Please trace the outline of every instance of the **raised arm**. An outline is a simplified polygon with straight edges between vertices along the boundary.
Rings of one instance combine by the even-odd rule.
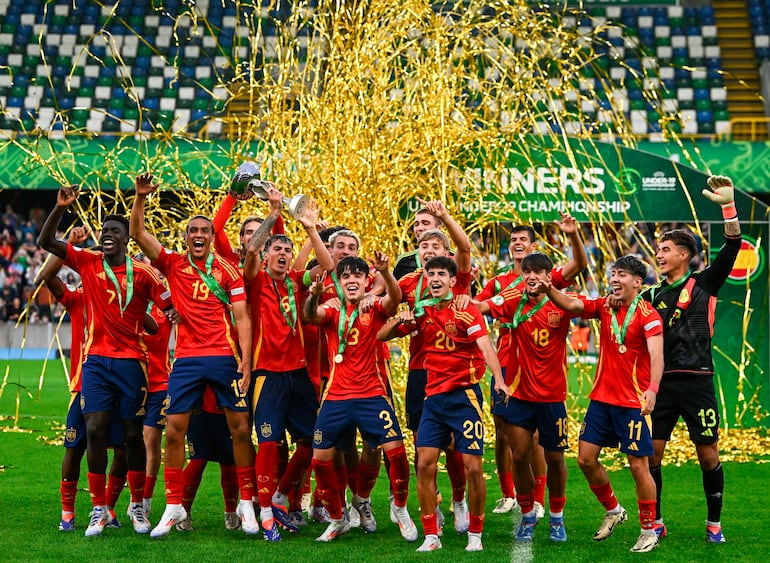
[[[63,281],[57,277],[58,272],[63,264],[63,259],[51,253],[43,267],[38,273],[37,282],[43,281],[56,299],[60,301],[66,291],[66,287]],[[90,231],[86,226],[72,228],[68,237],[68,243],[74,245],[81,243],[87,239]]]
[[[136,193],[131,209],[130,220],[130,234],[147,257],[152,261],[156,260],[160,254],[162,247],[158,240],[149,233],[146,229],[145,222],[144,207],[147,196],[158,189],[160,182],[154,182],[154,175],[148,171],[137,176],[135,181]]]
[[[572,250],[572,259],[565,264],[562,270],[563,277],[568,281],[572,281],[586,268],[588,261],[584,244],[580,236],[580,232],[578,222],[572,216],[560,212],[561,219],[557,224],[563,233],[568,236]]]
[[[316,277],[309,289],[309,296],[306,300],[303,307],[303,315],[306,320],[312,324],[320,324],[325,317],[325,310],[319,306],[320,297],[324,290],[324,283],[325,275],[323,274]]]
[[[463,229],[448,212],[442,201],[431,201],[429,202],[423,202],[427,210],[430,214],[439,218],[443,222],[452,241],[455,246],[455,252],[454,259],[457,265],[459,272],[471,272],[471,244],[469,238]]]
[[[282,201],[282,193],[274,187],[270,187],[267,191],[268,201],[270,207],[270,211],[268,215],[253,234],[247,245],[246,252],[246,257],[244,261],[244,279],[247,281],[254,279],[262,267],[262,251],[266,241],[267,241],[274,226],[281,215]]]
[[[307,204],[303,215],[298,219],[305,229],[319,264],[311,270],[310,274],[314,278],[322,272],[331,272],[334,268],[334,263],[329,251],[320,237],[316,226],[318,222],[319,210],[315,199],[310,199]]]
[[[374,251],[374,258],[370,260],[374,268],[380,273],[385,284],[386,294],[382,301],[383,307],[388,314],[393,315],[397,310],[402,298],[402,291],[397,281],[389,269],[389,257],[385,254],[379,251]]]
[[[64,259],[66,255],[68,243],[59,240],[55,238],[57,228],[63,214],[72,204],[76,200],[79,193],[79,186],[75,185],[60,188],[57,197],[57,202],[55,207],[46,219],[42,227],[38,239],[38,243],[41,247],[59,258]]]

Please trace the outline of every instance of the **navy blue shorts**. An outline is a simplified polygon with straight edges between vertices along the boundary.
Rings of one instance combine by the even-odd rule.
[[[226,418],[224,414],[203,411],[195,415],[191,416],[187,434],[188,450],[190,459],[201,459],[227,465],[234,465],[232,440]]]
[[[403,439],[401,429],[391,402],[386,397],[373,397],[371,398],[333,401],[327,400],[322,403],[316,422],[313,437],[313,446],[318,449],[325,449],[333,447],[346,451],[351,445],[350,440],[350,429],[355,437],[355,427],[359,429],[363,438],[372,448],[389,442]]]
[[[86,448],[87,444],[86,425],[81,406],[81,394],[77,392],[71,394],[66,423],[64,446],[70,448]],[[107,438],[107,446],[114,448],[125,448],[125,443],[121,417],[114,410],[110,412],[108,433]]]
[[[168,405],[168,395],[167,391],[149,392],[145,407],[146,411],[144,426],[162,429],[166,427],[166,412]]]
[[[305,368],[288,372],[270,372],[259,370],[253,372],[254,386],[253,402],[254,406],[254,423],[259,443],[284,441],[287,429],[294,441],[302,439],[310,439],[313,434],[319,402],[315,389],[309,378]]]
[[[539,403],[527,401],[511,397],[504,411],[503,417],[506,423],[517,426],[533,432],[539,429],[539,443],[546,451],[562,451],[568,449],[568,421],[565,402],[551,402]]]
[[[640,407],[626,408],[592,400],[589,404],[580,433],[580,440],[602,447],[619,447],[621,452],[638,457],[652,456],[653,452],[651,432],[651,420],[649,415],[642,417]]]
[[[426,397],[425,390],[427,382],[427,370],[410,370],[408,374],[405,393],[405,403],[406,427],[414,432],[418,431]]]
[[[210,386],[216,395],[217,407],[228,409],[235,412],[249,412],[248,399],[247,394],[240,391],[239,382],[242,377],[237,371],[237,362],[233,356],[207,356],[203,357],[176,358],[169,377],[167,414],[178,414],[198,410],[202,407],[203,396],[206,385]]]
[[[489,382],[490,398],[490,408],[492,416],[504,416],[506,409],[506,404],[503,398],[495,391],[494,384],[494,378],[492,377]],[[503,381],[505,380],[506,372],[506,367],[501,367]]]
[[[462,453],[474,455],[483,455],[484,439],[484,431],[482,409],[482,393],[479,384],[470,387],[427,397],[425,401],[417,439],[417,447],[431,447],[441,449],[446,449],[454,442],[454,449]]]
[[[144,418],[147,393],[147,377],[145,364],[135,359],[118,359],[95,355],[89,355],[82,365],[82,379],[81,406],[84,414],[99,412],[110,412],[116,408],[121,418],[129,420],[140,420]]]

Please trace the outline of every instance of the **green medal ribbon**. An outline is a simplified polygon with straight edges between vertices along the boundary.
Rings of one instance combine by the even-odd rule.
[[[134,275],[132,259],[126,254],[126,276],[127,280],[126,299],[125,304],[123,303],[120,285],[115,274],[110,266],[103,257],[103,268],[107,276],[113,284],[116,290],[121,317],[131,301],[133,296]]]
[[[442,302],[450,301],[454,298],[453,294],[450,289],[450,291],[448,294],[442,297],[431,298],[423,299],[419,303],[423,316],[425,312],[424,309],[426,307],[433,306]],[[417,302],[415,305],[415,316],[418,316],[416,310],[417,312]]]
[[[347,337],[351,328],[358,316],[359,312],[358,306],[355,306],[351,314],[349,316],[347,312],[347,307],[345,307],[344,314],[342,310],[340,312],[337,331],[339,340],[338,348],[337,352],[340,357],[343,353],[347,344]]]
[[[336,273],[337,272],[332,271],[331,276],[337,295],[342,305],[345,302],[343,289],[340,281]]]
[[[189,253],[187,255],[189,262],[198,273],[201,279],[215,296],[225,305],[227,306],[231,303],[229,297],[224,289],[211,274],[211,267],[213,263],[214,256],[211,252],[206,259],[205,267],[206,271],[202,271],[193,261]],[[231,323],[234,327],[236,323],[232,310],[229,311]]]
[[[668,285],[663,289],[663,293],[677,288],[686,282],[693,272],[690,269],[687,274],[672,284]],[[651,288],[650,293],[650,303],[654,302],[655,294],[655,290],[661,286],[659,284]]]
[[[298,316],[293,284],[288,276],[284,280],[287,290],[289,309],[288,313],[282,305],[282,299],[276,281],[268,270],[278,302],[279,308],[290,329],[294,332],[296,329],[296,325]]]
[[[503,291],[516,286],[523,280],[523,274],[521,274],[503,289],[498,279],[495,279],[495,295],[499,294]],[[498,324],[500,328],[515,329],[518,323],[508,322],[502,322]]]
[[[429,304],[430,299],[424,299],[425,296],[429,295],[428,287],[423,290],[424,272],[421,272],[419,277],[415,294],[414,317],[421,317],[425,315],[424,307],[432,305],[439,301],[430,302]],[[419,257],[418,262],[419,264]]]
[[[544,296],[537,304],[524,314],[522,314],[525,302],[529,300],[524,298],[526,294],[523,294],[520,300],[512,320],[512,328],[516,328],[521,323],[526,321],[536,314],[549,300],[547,296]]]
[[[634,299],[629,307],[625,319],[621,328],[618,324],[615,310],[612,311],[612,319],[611,330],[616,339],[617,343],[621,346],[623,345],[628,326],[630,325],[639,302],[641,299],[641,293],[634,298]]]

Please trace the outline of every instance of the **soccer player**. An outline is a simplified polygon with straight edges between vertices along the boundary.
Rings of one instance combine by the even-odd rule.
[[[512,227],[508,249],[513,262],[510,271],[498,275],[488,282],[483,289],[475,298],[479,301],[487,300],[509,288],[523,285],[521,265],[523,258],[537,249],[536,233],[532,227],[524,225]],[[503,416],[505,406],[492,396],[491,409],[495,426],[495,459],[500,485],[503,495],[494,508],[492,513],[509,513],[515,506],[511,445],[507,442],[508,433]],[[552,273],[551,283],[560,289],[568,287],[587,265],[587,257],[580,235],[578,225],[574,218],[566,214],[561,214],[561,219],[557,224],[561,230],[569,239],[574,255],[563,267],[555,268]],[[511,340],[511,318],[500,318],[497,348],[506,383],[510,386],[517,369],[515,362],[509,369],[508,362],[515,361],[515,356],[508,354]],[[546,465],[543,450],[537,443],[538,436],[536,432],[532,460],[532,467],[535,477],[535,507],[539,518],[543,516],[543,506],[546,481],[545,469]]]
[[[104,218],[100,236],[101,251],[84,249],[56,239],[55,234],[61,217],[77,198],[79,191],[77,185],[59,189],[56,206],[46,220],[39,236],[39,245],[58,257],[79,273],[82,279],[89,339],[84,350],[81,403],[86,422],[87,441],[88,479],[94,509],[85,536],[100,536],[109,519],[105,495],[106,479],[106,449],[110,412],[118,405],[123,426],[128,470],[127,477],[131,498],[128,510],[136,533],[147,533],[151,529],[143,508],[146,457],[142,432],[147,385],[144,348],[141,332],[148,303],[152,300],[165,311],[172,307],[168,292],[152,269],[145,264],[135,261],[127,254],[128,236],[128,221],[121,215],[109,215]]]
[[[205,385],[211,386],[217,396],[217,404],[224,409],[231,435],[241,497],[237,510],[242,520],[242,530],[250,536],[259,532],[252,501],[254,486],[253,459],[247,393],[250,384],[251,342],[251,326],[242,277],[235,265],[214,255],[210,250],[214,235],[211,222],[207,217],[195,216],[188,221],[185,237],[187,252],[182,254],[163,247],[146,229],[144,222],[144,204],[147,196],[159,188],[152,173],[146,172],[136,177],[136,193],[131,212],[131,234],[144,253],[167,279],[175,306],[181,317],[176,334],[175,357],[168,385],[169,402],[166,412],[166,443],[164,478],[166,486],[166,507],[159,523],[151,532],[152,538],[166,536],[175,524],[186,519],[187,514],[182,505],[183,481],[182,469],[185,461],[184,441],[192,411],[201,407]]]
[[[412,228],[415,239],[419,245],[419,240],[422,234],[429,230],[440,230],[443,224],[440,217],[430,212],[427,207],[422,207],[416,212]],[[397,259],[393,269],[394,277],[399,280],[406,275],[418,269],[421,269],[424,262],[420,258],[418,248],[400,255]]]
[[[658,537],[653,529],[656,489],[649,468],[648,459],[653,453],[649,413],[653,412],[663,368],[663,350],[662,321],[659,314],[641,297],[640,290],[647,273],[645,264],[633,256],[623,256],[612,265],[610,283],[615,302],[620,304],[617,310],[610,307],[607,297],[588,299],[569,296],[546,282],[540,282],[541,288],[554,304],[574,315],[600,319],[600,353],[592,392],[580,435],[578,454],[578,463],[592,491],[607,512],[593,539],[599,541],[607,539],[618,525],[626,521],[627,513],[615,497],[607,472],[598,460],[603,447],[616,447],[620,442],[620,450],[626,454],[635,481],[641,533],[631,552],[648,552],[657,547]]]
[[[454,448],[462,454],[468,485],[468,508],[470,515],[467,551],[481,551],[486,489],[482,465],[484,431],[482,409],[482,393],[478,382],[485,374],[485,363],[493,373],[495,390],[507,401],[508,394],[494,347],[488,335],[484,319],[478,309],[471,304],[461,312],[454,306],[452,288],[457,282],[457,264],[450,257],[438,256],[425,262],[425,276],[430,292],[430,298],[421,302],[422,314],[414,317],[417,330],[421,333],[425,356],[424,364],[428,374],[425,402],[417,438],[418,464],[417,476],[418,494],[425,541],[416,551],[422,552],[438,550],[442,547],[436,513],[436,488],[435,481],[439,452],[454,441]],[[414,323],[404,324],[411,317],[403,313],[393,321],[389,321],[378,334],[378,338],[387,339],[414,329]]]
[[[544,449],[548,470],[547,474],[550,512],[549,528],[551,541],[564,542],[567,538],[563,519],[567,474],[564,452],[568,447],[566,400],[567,384],[566,342],[571,328],[571,318],[539,291],[540,282],[553,283],[553,262],[544,254],[537,252],[525,256],[520,264],[522,285],[515,284],[488,300],[478,304],[479,311],[511,322],[510,339],[506,352],[518,368],[512,376],[511,397],[501,414],[505,424],[500,426],[507,434],[506,444],[511,448],[522,518],[515,537],[518,542],[532,542],[538,518],[535,507],[534,478],[531,463],[534,441],[534,432],[539,432],[539,442]],[[503,357],[498,353],[501,363],[508,363],[508,357]]]
[[[725,543],[721,522],[724,482],[723,468],[720,462],[718,445],[720,418],[713,381],[714,372],[711,348],[714,317],[717,295],[733,267],[741,245],[740,225],[735,207],[733,182],[725,176],[710,176],[707,181],[708,189],[703,190],[704,196],[721,206],[724,219],[725,243],[709,267],[702,271],[694,272],[689,269],[690,261],[698,255],[693,235],[683,230],[672,230],[663,234],[658,242],[656,256],[663,281],[643,292],[643,297],[652,303],[663,319],[664,349],[664,373],[655,410],[652,415],[654,453],[650,460],[650,469],[657,486],[656,531],[661,538],[667,533],[660,509],[661,494],[663,486],[661,464],[671,432],[681,416],[686,423],[702,470],[702,482],[707,504],[706,539],[713,543]]]
[[[259,445],[256,460],[260,514],[264,537],[269,541],[281,541],[278,524],[296,533],[297,527],[289,520],[286,508],[289,493],[304,477],[312,461],[312,437],[319,398],[306,370],[301,314],[306,290],[316,275],[333,268],[332,260],[316,229],[318,210],[314,200],[309,202],[300,220],[315,250],[318,265],[311,271],[299,271],[292,269],[293,242],[284,235],[273,235],[262,245],[262,230],[271,228],[281,211],[281,193],[271,186],[267,191],[270,212],[249,243],[244,264],[244,272],[251,315],[254,320],[253,356],[254,396],[253,400],[254,420]],[[287,429],[296,443],[296,450],[278,483],[279,444],[284,438]]]
[[[389,395],[387,366],[381,343],[376,340],[377,332],[396,311],[401,299],[400,288],[388,268],[388,256],[376,251],[373,267],[380,272],[386,284],[386,295],[375,302],[371,309],[364,311],[359,306],[364,297],[370,270],[364,259],[352,256],[343,258],[337,265],[336,273],[344,294],[341,311],[318,304],[325,288],[321,279],[311,286],[311,294],[305,305],[305,316],[312,322],[321,325],[327,336],[328,352],[333,361],[330,378],[325,390],[314,434],[313,464],[320,493],[332,521],[317,541],[330,541],[349,530],[350,523],[343,515],[338,480],[334,473],[333,460],[335,447],[346,451],[350,444],[343,443],[351,436],[350,430],[359,429],[366,443],[381,446],[389,460],[389,475],[394,497],[395,513],[402,536],[408,541],[416,541],[418,532],[407,510],[409,467],[400,427]],[[376,479],[376,472],[373,479],[359,479],[355,492],[358,504],[371,505],[370,493]]]
[[[68,376],[71,395],[67,416],[64,445],[65,453],[62,463],[62,478],[60,488],[62,510],[59,531],[75,531],[75,501],[80,473],[80,465],[86,450],[86,426],[80,403],[82,380],[81,376],[86,323],[85,312],[85,304],[82,287],[70,287],[56,276],[63,263],[61,259],[52,254],[38,276],[46,285],[55,299],[63,304],[69,315],[71,328],[70,367]],[[114,453],[109,476],[109,483],[121,484],[120,489],[125,485],[126,471],[125,449],[120,418],[113,410],[110,417],[110,430],[107,440],[108,446],[113,448]],[[68,244],[77,245],[88,239],[88,232],[85,227],[73,227],[68,237]],[[113,511],[108,522],[108,527],[120,527]],[[110,499],[108,505],[114,506],[117,494],[114,499]]]

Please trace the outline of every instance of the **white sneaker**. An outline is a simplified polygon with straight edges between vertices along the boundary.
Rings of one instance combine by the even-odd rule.
[[[481,534],[473,533],[468,533],[468,541],[465,550],[469,552],[476,552],[483,551],[483,547],[481,539]]]
[[[151,511],[152,502],[152,498],[143,498],[143,499],[142,503],[144,508],[145,515],[149,520],[149,518]]]
[[[312,520],[316,522],[323,523],[330,523],[331,521],[328,512],[325,507],[321,506],[311,506],[308,512],[308,517]]]
[[[352,504],[359,516],[360,526],[365,533],[372,533],[376,532],[377,524],[372,511],[371,502],[371,498],[362,498],[354,494],[352,498]]]
[[[502,497],[497,503],[495,507],[492,512],[496,514],[503,514],[510,513],[518,504],[515,498],[511,497]]]
[[[250,500],[241,500],[236,510],[236,514],[241,518],[241,527],[244,533],[250,535],[256,535],[261,531],[254,512],[254,503]]]
[[[187,519],[187,513],[181,503],[180,504],[166,505],[166,507],[158,525],[150,532],[150,537],[155,538],[165,537],[177,523],[180,523]]]
[[[396,522],[399,526],[400,532],[403,538],[409,542],[413,542],[417,540],[418,536],[418,531],[414,522],[410,516],[407,507],[396,507],[393,505],[393,513],[396,518]]]
[[[415,550],[418,552],[429,552],[438,550],[442,548],[441,542],[438,536],[432,535],[427,535],[422,545]]]
[[[361,526],[361,522],[360,517],[358,511],[353,509],[352,505],[348,504],[345,508],[344,512],[347,517],[349,524],[351,528],[357,528]]]
[[[535,500],[533,507],[536,513],[536,517],[538,521],[539,520],[544,517],[545,513],[544,506],[538,502],[536,501]]]
[[[145,534],[149,532],[151,528],[151,525],[146,516],[143,503],[133,503],[133,502],[128,505],[127,514],[130,518],[135,532],[141,534]]]
[[[396,507],[393,499],[391,496],[390,503],[390,519],[393,524],[398,524],[398,519],[396,513]]]
[[[95,506],[91,512],[89,524],[85,532],[85,537],[89,537],[101,535],[108,520],[108,512],[106,506]]]
[[[453,501],[454,523],[455,530],[460,534],[468,533],[470,518],[466,500],[464,498],[461,502]]]
[[[445,522],[445,517],[442,510],[441,510],[439,505],[437,505],[435,510],[437,526],[438,530],[438,535],[439,537],[443,536],[443,529]]]
[[[236,512],[224,512],[224,522],[226,530],[236,530],[241,528],[241,520],[239,516]]]
[[[351,526],[347,519],[343,517],[342,519],[336,520],[331,520],[331,522],[322,535],[315,539],[320,542],[329,542],[346,533],[350,530]]]
[[[615,528],[627,520],[627,511],[622,506],[618,505],[619,511],[617,512],[607,512],[599,528],[592,538],[596,541],[601,541],[611,536]]]
[[[657,535],[653,530],[649,531],[643,530],[640,535],[635,544],[630,550],[631,552],[638,553],[650,552],[658,546],[659,540]]]

